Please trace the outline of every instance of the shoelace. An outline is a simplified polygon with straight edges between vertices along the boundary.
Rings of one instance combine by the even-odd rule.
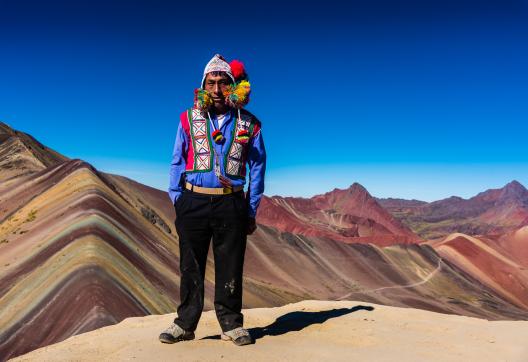
[[[177,334],[175,333],[181,334],[183,333],[182,330],[177,324],[173,323],[167,330],[166,332],[168,332],[173,335]]]
[[[236,338],[237,337],[246,336],[248,335],[248,331],[240,327],[232,331]]]

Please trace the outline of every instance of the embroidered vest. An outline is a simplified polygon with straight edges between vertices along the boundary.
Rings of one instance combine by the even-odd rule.
[[[180,118],[184,130],[190,143],[187,155],[185,173],[200,172],[208,172],[212,170],[215,156],[214,153],[213,142],[211,138],[210,122],[201,111],[193,108],[183,113]],[[224,156],[224,160],[225,174],[237,178],[245,178],[246,174],[246,163],[248,155],[249,145],[250,139],[260,131],[260,126],[257,120],[247,111],[241,109],[240,118],[237,117],[232,132],[230,144],[225,146],[228,150]],[[242,137],[238,137],[239,132],[244,130],[248,131],[249,139]]]

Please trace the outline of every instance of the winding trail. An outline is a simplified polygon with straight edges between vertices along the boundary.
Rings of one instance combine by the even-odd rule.
[[[429,274],[424,278],[421,281],[406,285],[388,286],[364,291],[352,292],[345,295],[337,299],[337,300],[341,300],[348,297],[353,294],[356,293],[369,293],[376,292],[382,290],[389,289],[393,289],[410,288],[418,286],[426,283],[440,271],[441,269],[442,260],[440,259],[439,258],[437,267]]]

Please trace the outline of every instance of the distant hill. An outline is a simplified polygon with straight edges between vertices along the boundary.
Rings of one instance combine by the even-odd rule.
[[[424,201],[396,199],[376,199],[376,201],[393,215],[397,219],[424,239],[431,239],[445,236],[451,233],[460,232],[471,235],[501,234],[509,232],[528,224],[528,190],[520,183],[515,180],[498,189],[489,189],[469,199],[464,199],[456,196],[428,203]]]

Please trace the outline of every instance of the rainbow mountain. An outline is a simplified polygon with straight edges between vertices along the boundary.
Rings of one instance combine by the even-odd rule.
[[[125,177],[100,171],[83,160],[69,158],[42,144],[30,135],[0,122],[0,360],[20,355],[40,347],[61,341],[71,336],[117,323],[128,317],[173,313],[179,303],[179,247],[174,225],[175,213],[167,192],[147,186]],[[308,198],[264,197],[257,216],[258,230],[248,238],[244,276],[244,308],[279,306],[308,299],[329,300],[355,300],[498,320],[528,320],[527,263],[528,228],[520,223],[501,234],[472,235],[453,232],[434,239],[425,238],[396,216],[361,185],[354,183],[351,187]],[[214,285],[214,261],[210,250],[206,275],[206,310],[213,309]]]

